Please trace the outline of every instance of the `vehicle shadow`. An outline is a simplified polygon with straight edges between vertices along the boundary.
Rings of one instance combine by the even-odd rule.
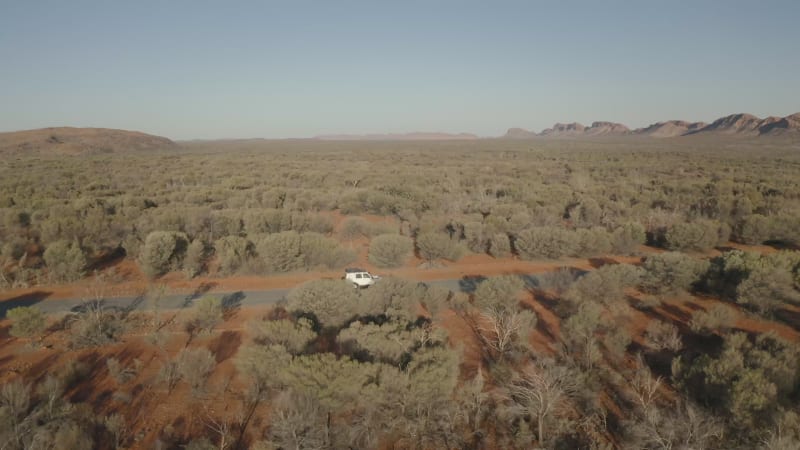
[[[44,300],[52,294],[52,292],[42,291],[36,291],[29,293],[14,297],[0,302],[0,319],[6,318],[6,313],[11,309],[18,307],[28,307],[36,304]]]

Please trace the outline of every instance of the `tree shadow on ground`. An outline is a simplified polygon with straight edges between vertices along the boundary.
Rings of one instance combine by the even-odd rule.
[[[241,333],[228,330],[223,332],[209,344],[209,350],[215,355],[215,359],[218,364],[232,357],[237,351],[242,342]]]
[[[227,294],[223,296],[221,302],[223,313],[223,320],[229,320],[235,316],[241,308],[242,303],[246,296],[243,291],[238,291],[233,293]]]
[[[181,306],[182,308],[186,308],[190,306],[193,302],[195,300],[201,297],[209,292],[218,285],[214,282],[202,282],[196,287],[194,291],[185,298],[183,303]]]
[[[464,275],[459,281],[459,287],[460,291],[466,293],[470,294],[474,293],[480,283],[481,283],[487,279],[487,277],[482,275]]]
[[[52,292],[42,291],[36,291],[7,299],[0,302],[0,319],[5,318],[8,310],[18,307],[28,307],[36,304],[44,300],[52,294]]]
[[[800,311],[791,311],[787,309],[779,309],[774,312],[775,319],[789,326],[797,331],[800,331]]]

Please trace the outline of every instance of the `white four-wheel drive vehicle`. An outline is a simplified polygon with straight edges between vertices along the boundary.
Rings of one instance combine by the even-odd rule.
[[[344,279],[349,282],[353,284],[355,288],[363,288],[368,287],[374,284],[381,277],[371,274],[364,269],[354,268],[345,268],[345,274]]]

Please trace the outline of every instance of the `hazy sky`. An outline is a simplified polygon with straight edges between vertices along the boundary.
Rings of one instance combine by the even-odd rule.
[[[0,0],[0,131],[67,125],[134,129],[178,139],[241,137],[301,137],[319,134],[424,131],[473,132],[484,136],[499,135],[512,126],[540,130],[555,122],[609,120],[637,127],[665,119],[711,120],[735,112],[782,116],[800,111],[800,0],[776,1],[486,1],[228,1],[70,1]]]

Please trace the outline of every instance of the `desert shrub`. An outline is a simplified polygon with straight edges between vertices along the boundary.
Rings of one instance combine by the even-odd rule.
[[[244,238],[239,236],[226,236],[217,240],[214,244],[214,250],[219,262],[219,269],[221,273],[231,274],[239,270],[252,255],[253,251],[253,244]]]
[[[74,315],[70,330],[71,334],[71,342],[73,346],[78,348],[100,346],[105,345],[118,340],[124,331],[125,326],[125,322],[122,316],[118,313],[109,309],[105,309],[100,302],[87,302],[82,306],[80,311]]]
[[[349,284],[340,280],[314,280],[302,284],[290,291],[287,297],[289,310],[302,314],[312,314],[324,327],[340,327],[348,321],[359,314],[362,308],[359,302],[359,293]]]
[[[287,231],[261,236],[255,239],[256,250],[259,256],[266,264],[266,269],[270,272],[288,272],[302,268],[303,264],[303,259],[300,234],[295,231]]]
[[[698,260],[682,253],[674,252],[666,252],[661,254],[648,256],[642,265],[644,271],[641,280],[641,287],[647,292],[659,295],[669,295],[688,290],[707,270],[710,262],[703,260]]]
[[[292,218],[292,229],[301,232],[308,232],[317,233],[325,235],[330,234],[334,228],[333,220],[327,216],[319,214],[295,214]]]
[[[597,201],[590,197],[586,197],[580,201],[577,205],[568,211],[568,216],[574,226],[578,228],[588,228],[599,225],[600,223],[603,212]]]
[[[476,288],[474,294],[474,300],[477,307],[484,308],[501,307],[505,309],[512,309],[519,304],[519,296],[525,286],[523,282],[518,276],[509,276],[490,277],[479,283]]]
[[[267,271],[272,272],[287,272],[304,268],[309,269],[320,267],[333,268],[344,266],[354,260],[353,252],[343,248],[334,239],[323,236],[317,233],[299,233],[295,231],[282,232],[256,237],[256,248],[259,256],[264,263]]]
[[[416,238],[416,246],[421,257],[427,261],[431,262],[437,259],[446,259],[452,261],[457,261],[463,254],[463,248],[457,240],[450,238],[447,234],[436,232],[425,232],[419,234]]]
[[[580,229],[576,231],[578,245],[575,250],[574,256],[585,257],[600,255],[610,253],[612,249],[611,237],[605,229],[600,227],[594,227],[587,229]]]
[[[537,324],[537,315],[531,310],[521,307],[519,297],[524,285],[519,277],[511,276],[492,277],[477,285],[474,295],[474,303],[478,310],[479,319],[478,324],[479,336],[484,344],[502,360],[511,354],[526,347],[527,337]]]
[[[34,306],[29,307],[19,306],[11,309],[7,311],[6,315],[11,321],[11,327],[10,334],[13,336],[26,339],[43,339],[46,328],[46,318],[43,312],[39,308]]]
[[[623,225],[614,230],[611,239],[612,246],[614,253],[624,255],[634,254],[638,251],[638,247],[646,242],[646,237],[645,228],[639,223],[631,222]]]
[[[739,284],[736,290],[736,302],[754,309],[760,314],[768,316],[788,302],[793,303],[800,303],[800,293],[795,287],[795,280],[792,273],[785,268],[765,265],[753,268],[749,273],[746,279]]]
[[[736,316],[733,310],[729,307],[724,305],[718,304],[705,311],[699,310],[693,313],[692,318],[689,325],[693,332],[705,334],[713,332],[717,332],[723,334],[729,330],[735,322]]]
[[[108,358],[106,361],[106,365],[111,376],[115,380],[117,384],[124,384],[126,383],[135,377],[136,373],[132,368],[123,366],[118,359],[114,358]]]
[[[187,238],[185,234],[176,232],[160,231],[154,231],[147,235],[139,256],[139,260],[140,266],[145,274],[149,277],[155,277],[161,275],[175,267],[183,260],[188,243]]]
[[[205,332],[210,332],[218,324],[223,321],[224,313],[222,302],[219,297],[205,296],[196,301],[192,316],[187,323],[187,327],[192,331]]]
[[[488,253],[495,258],[499,258],[506,257],[511,255],[511,244],[508,235],[504,233],[495,233],[489,238],[488,247]]]
[[[463,234],[466,246],[471,251],[477,253],[483,253],[487,252],[489,243],[489,236],[483,223],[476,221],[471,221],[463,223]]]
[[[183,263],[183,267],[189,277],[192,278],[196,276],[202,272],[204,268],[205,258],[205,245],[200,239],[194,239],[187,249],[186,256]]]
[[[578,244],[575,234],[563,228],[549,226],[551,227],[535,227],[524,230],[519,233],[515,241],[515,246],[518,253],[523,259],[536,259],[540,258],[557,259],[564,256],[574,254]]]
[[[352,240],[361,237],[369,237],[371,229],[369,222],[360,217],[348,217],[341,223],[340,236],[346,240]]]
[[[321,409],[319,403],[311,396],[298,395],[293,392],[284,392],[275,400],[275,408],[269,429],[267,433],[267,441],[256,443],[252,448],[256,450],[269,450],[279,448],[296,448],[320,449],[328,447],[329,438],[327,433],[329,426],[326,415]]]
[[[721,238],[721,226],[718,222],[707,220],[699,220],[692,222],[681,222],[673,225],[666,233],[665,237],[666,243],[666,248],[674,250],[689,250],[702,251],[710,249],[725,241],[720,242]]]
[[[381,324],[366,324],[356,321],[347,328],[340,331],[336,340],[342,345],[356,351],[366,352],[377,360],[394,365],[400,364],[403,357],[408,354],[414,346],[418,345],[418,337],[413,330],[409,330],[406,323],[399,321],[391,321]]]
[[[210,374],[216,365],[216,361],[212,353],[207,348],[186,348],[179,353],[176,360],[176,369],[181,379],[185,380],[192,388],[193,393],[201,393]]]
[[[124,440],[127,429],[127,424],[124,417],[120,413],[115,413],[105,417],[102,422],[107,431],[113,436],[114,447],[118,449],[121,448]]]
[[[49,274],[54,281],[61,282],[69,282],[78,280],[83,276],[87,261],[82,250],[76,241],[65,241],[63,240],[54,242],[48,246],[43,255]]]
[[[745,333],[734,333],[726,337],[721,353],[714,356],[704,354],[690,361],[687,355],[673,363],[673,373],[678,385],[694,397],[727,416],[734,422],[736,429],[747,430],[765,426],[779,409],[790,403],[800,381],[800,360],[797,346],[783,340],[773,333],[761,334],[752,341]],[[747,437],[750,432],[736,432],[741,437]]]
[[[303,267],[307,269],[312,269],[320,267],[331,269],[343,267],[355,260],[355,252],[341,247],[335,239],[329,238],[317,233],[308,232],[300,234],[300,249],[303,260]]]
[[[656,320],[652,320],[645,331],[645,341],[649,347],[657,351],[668,350],[675,352],[679,351],[683,346],[682,339],[677,327],[673,324]]]
[[[413,241],[407,237],[394,234],[383,234],[373,238],[370,242],[368,260],[377,267],[386,268],[401,267],[413,252]]]
[[[734,234],[734,238],[739,242],[747,244],[760,244],[769,239],[772,231],[771,222],[769,218],[759,214],[752,214],[743,218],[736,226]]]
[[[539,282],[538,286],[540,289],[553,291],[557,294],[560,295],[566,292],[572,285],[576,281],[577,275],[574,271],[567,267],[562,267],[554,271],[545,273],[539,276],[538,277]]]
[[[254,321],[249,323],[249,329],[254,341],[262,345],[282,345],[290,354],[300,354],[317,336],[313,328],[313,323],[309,320],[305,318],[300,318],[295,321],[286,319],[280,320]]]
[[[609,306],[624,300],[624,288],[637,286],[642,273],[637,267],[625,264],[606,265],[586,274],[573,283],[564,298],[576,304],[584,302],[597,301]]]
[[[563,345],[563,351],[572,358],[576,358],[584,368],[591,369],[602,357],[596,335],[602,324],[601,316],[602,310],[601,306],[592,302],[584,302],[579,305],[577,311],[564,320],[561,329],[561,334]]]

